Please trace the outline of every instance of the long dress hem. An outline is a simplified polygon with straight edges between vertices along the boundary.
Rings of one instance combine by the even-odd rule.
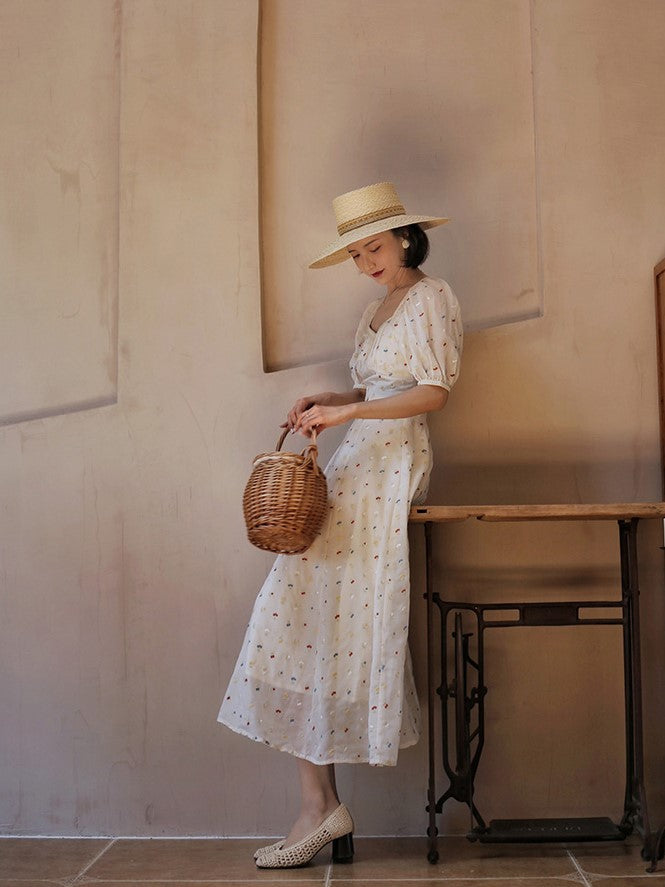
[[[236,725],[229,723],[222,718],[217,718],[219,723],[229,728],[234,732],[273,750],[287,753],[302,760],[306,760],[314,764],[324,766],[332,764],[350,764],[363,763],[378,767],[396,766],[397,761],[391,762],[376,763],[369,760],[369,755],[365,759],[354,757],[344,758],[337,753],[329,759],[314,759],[285,744],[278,744],[266,739],[256,736]],[[419,740],[419,735],[399,745],[400,750],[415,746]]]

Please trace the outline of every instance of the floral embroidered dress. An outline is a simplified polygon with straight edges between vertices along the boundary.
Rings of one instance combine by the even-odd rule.
[[[326,469],[330,507],[320,535],[303,555],[279,555],[256,600],[241,652],[217,719],[239,733],[317,764],[365,762],[377,765],[395,765],[399,748],[413,745],[419,737],[420,715],[407,641],[409,612],[408,512],[411,504],[424,500],[433,463],[425,414],[408,419],[354,419]],[[423,383],[450,389],[457,378],[462,347],[462,331],[458,302],[445,281],[426,277],[411,287],[391,317],[375,332],[369,326],[381,300],[370,303],[360,322],[350,366],[355,388],[365,388],[367,400],[391,396]]]

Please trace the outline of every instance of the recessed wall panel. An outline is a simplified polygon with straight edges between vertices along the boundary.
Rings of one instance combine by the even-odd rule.
[[[446,0],[360,0],[273,0],[261,3],[260,54],[260,191],[264,364],[269,371],[348,355],[359,314],[369,300],[383,293],[375,284],[359,278],[350,264],[318,271],[307,271],[307,263],[336,235],[330,202],[337,194],[375,181],[394,180],[408,212],[450,216],[453,222],[431,233],[432,253],[423,270],[448,280],[460,298],[467,329],[490,326],[538,315],[542,311],[539,274],[530,6],[528,0]]]
[[[0,132],[0,378],[0,424],[113,402],[116,394],[117,360],[119,77],[120,6],[112,0],[5,0],[0,6]]]

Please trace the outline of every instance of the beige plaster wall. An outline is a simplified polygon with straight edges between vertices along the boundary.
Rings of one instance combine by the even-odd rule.
[[[120,7],[105,0],[11,3],[0,5],[2,109],[2,139],[0,143],[0,224],[3,234],[0,243],[0,376],[5,382],[0,393],[0,425],[115,403],[117,393],[117,353],[120,71],[119,67]]]
[[[215,718],[253,600],[271,558],[248,547],[238,507],[251,456],[270,445],[285,407],[302,391],[347,385],[343,361],[263,375],[258,264],[256,145],[256,5],[246,0],[124,0],[122,22],[118,404],[0,428],[0,722],[0,831],[6,834],[271,834],[280,832],[298,797],[291,766],[279,755],[218,727]],[[531,8],[545,316],[468,337],[463,375],[444,414],[432,421],[438,460],[430,501],[592,501],[660,497],[652,267],[665,253],[665,146],[664,5],[656,0],[536,0]],[[616,637],[539,632],[492,642],[493,679],[488,748],[479,773],[478,799],[485,815],[619,814],[621,805],[622,728]],[[516,579],[526,580],[526,594],[557,593],[561,579],[583,595],[615,592],[614,528],[535,528],[467,528],[441,539],[440,561],[463,595],[514,594]],[[363,834],[422,833],[424,827],[425,745],[405,751],[396,770],[340,767],[340,784]],[[661,536],[646,526],[643,536],[648,775],[653,813],[665,815],[663,787],[663,631]],[[420,595],[414,591],[413,648],[422,687],[423,625]],[[468,818],[452,807],[443,828],[462,831]],[[321,447],[325,458],[340,437],[333,431]],[[382,22],[396,40],[400,20]],[[7,4],[18,17],[24,4]]]
[[[453,289],[464,293],[465,324],[468,331],[541,315],[542,311],[536,170],[537,156],[531,71],[533,62],[531,5],[520,0],[418,1],[407,15],[402,0],[362,3],[352,0],[312,4],[310,0],[271,0],[261,6],[259,83],[263,309],[266,368],[273,370],[345,357],[347,338],[331,340],[327,330],[347,319],[340,331],[353,337],[359,296],[368,301],[374,296],[370,279],[348,286],[348,269],[341,265],[312,276],[307,265],[332,238],[330,198],[374,180],[377,174],[397,183],[407,212],[449,216],[453,222],[431,239],[430,267],[443,268]]]

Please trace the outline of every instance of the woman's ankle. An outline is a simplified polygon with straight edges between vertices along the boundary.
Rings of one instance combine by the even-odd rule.
[[[338,798],[334,795],[324,795],[314,798],[309,798],[301,805],[301,814],[310,818],[319,818],[323,820],[339,806],[340,802]]]

